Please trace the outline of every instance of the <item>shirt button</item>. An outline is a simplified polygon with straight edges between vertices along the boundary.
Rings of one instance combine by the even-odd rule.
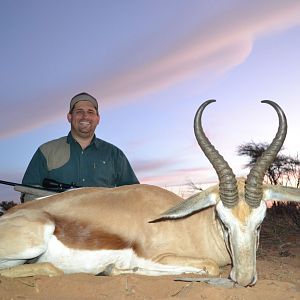
[[[83,178],[82,181],[85,182],[85,178]]]

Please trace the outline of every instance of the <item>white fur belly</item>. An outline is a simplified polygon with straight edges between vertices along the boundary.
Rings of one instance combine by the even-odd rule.
[[[47,251],[39,258],[37,262],[50,262],[62,270],[66,273],[74,273],[81,272],[93,274],[97,274],[103,271],[108,265],[113,264],[118,268],[123,269],[128,269],[132,268],[131,263],[132,263],[132,259],[135,255],[132,249],[116,250],[85,250],[71,249],[67,247],[56,238],[56,236],[52,236],[48,244]]]
[[[138,257],[132,249],[112,250],[83,250],[71,249],[67,247],[54,236],[52,236],[48,244],[47,251],[41,255],[37,262],[49,262],[65,272],[66,273],[76,273],[81,272],[93,274],[97,274],[104,271],[109,265],[113,266],[111,275],[134,273],[144,275],[156,276],[163,275],[173,275],[185,273],[190,273],[205,274],[207,271],[190,266],[166,265],[154,262],[149,259]]]

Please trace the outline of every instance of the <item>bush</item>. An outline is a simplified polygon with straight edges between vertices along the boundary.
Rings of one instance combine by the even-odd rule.
[[[286,229],[289,229],[300,230],[300,204],[295,202],[276,202],[267,212],[266,222],[269,222],[273,224],[273,226],[279,226],[286,227]]]
[[[3,201],[1,202],[0,203],[0,216],[2,216],[6,211],[12,207],[13,207],[18,204],[13,201]]]

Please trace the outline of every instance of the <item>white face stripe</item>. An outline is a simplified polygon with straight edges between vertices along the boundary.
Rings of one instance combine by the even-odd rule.
[[[218,215],[222,221],[227,227],[231,227],[238,226],[238,225],[241,221],[237,219],[237,218],[233,213],[232,209],[230,208],[225,207],[221,201],[219,201],[216,206],[216,209],[218,213]],[[261,224],[265,216],[266,212],[266,205],[264,201],[261,201],[259,206],[257,208],[253,208],[252,207],[251,212],[246,220],[247,227],[252,225],[255,226],[255,224]]]
[[[233,209],[225,207],[222,202],[219,202],[216,207],[219,216],[224,226],[223,230],[224,232],[224,239],[231,254],[233,266],[230,276],[234,281],[238,281],[241,285],[244,281],[246,285],[248,284],[255,283],[256,279],[256,253],[259,236],[258,228],[264,219],[266,212],[266,205],[262,200],[259,207],[249,209],[249,214],[243,217],[243,220],[238,219],[237,215],[233,213]]]

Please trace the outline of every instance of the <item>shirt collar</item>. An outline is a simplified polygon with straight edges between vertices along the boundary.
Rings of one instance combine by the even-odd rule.
[[[93,138],[89,146],[94,145],[95,145],[96,148],[99,148],[100,146],[100,140],[96,138],[96,135],[94,134]],[[77,142],[74,138],[71,133],[71,131],[70,131],[67,137],[67,143],[70,144],[77,143]]]

